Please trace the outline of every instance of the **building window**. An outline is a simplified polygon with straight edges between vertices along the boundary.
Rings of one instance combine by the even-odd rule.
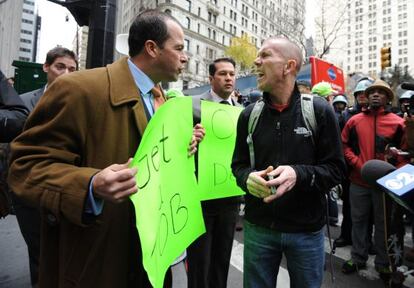
[[[25,34],[32,35],[32,31],[30,31],[22,29],[21,32],[21,33]]]
[[[195,72],[198,76],[199,72],[199,62],[196,62],[196,66],[195,69],[196,67]]]
[[[185,45],[185,49],[186,51],[190,51],[190,41],[188,39],[184,39]]]
[[[31,40],[27,39],[25,39],[21,38],[20,41],[22,43],[26,43],[30,44],[33,42]]]
[[[23,52],[31,52],[31,50],[27,48],[22,48],[22,46],[19,50]]]
[[[24,9],[23,8],[23,12],[29,14],[34,14],[34,12],[32,10]]]
[[[191,6],[192,4],[190,0],[185,1],[187,2],[187,10],[191,12]]]
[[[202,8],[198,7],[198,16],[202,15],[201,14],[201,9]]]
[[[197,33],[200,33],[200,23],[198,23],[197,26]]]
[[[190,29],[191,23],[191,21],[189,17],[186,17],[186,25],[187,29]]]
[[[210,59],[214,59],[215,57],[215,52],[214,50],[210,48],[206,48],[206,58]]]
[[[33,24],[33,21],[26,19],[23,18],[22,21],[24,23]]]
[[[172,14],[171,10],[167,9],[164,11],[166,14],[172,15]]]

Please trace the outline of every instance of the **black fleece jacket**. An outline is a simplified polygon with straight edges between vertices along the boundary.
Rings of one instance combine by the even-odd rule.
[[[310,136],[307,132],[305,123],[301,112],[300,93],[295,86],[288,108],[279,113],[270,103],[269,96],[264,92],[265,105],[253,134],[256,166],[253,170],[250,166],[249,148],[246,141],[248,132],[248,120],[254,104],[249,105],[241,114],[238,120],[236,143],[232,163],[232,170],[238,184],[246,193],[245,219],[251,223],[288,233],[313,232],[320,230],[325,223],[325,194],[332,187],[342,182],[345,174],[346,167],[343,155],[339,129],[332,107],[322,98],[314,96],[314,107],[318,127],[314,145]],[[260,199],[250,194],[247,189],[246,183],[248,176],[251,172],[265,169],[271,165],[275,167],[282,165],[291,165],[295,171],[297,176],[296,184],[293,189],[271,203],[267,204]]]

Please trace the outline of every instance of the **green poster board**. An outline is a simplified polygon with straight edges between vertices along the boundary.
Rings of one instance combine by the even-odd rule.
[[[192,133],[193,126],[192,113],[192,102],[190,97],[171,99],[159,108],[150,121],[145,131],[137,152],[131,165],[138,168],[136,179],[139,192],[131,197],[136,211],[136,221],[142,246],[143,258],[143,263],[153,287],[158,288],[163,286],[165,272],[173,261],[200,235],[205,231],[200,202],[196,193],[197,186],[194,171],[194,157],[188,157],[188,148]]]
[[[207,101],[201,101],[201,122],[207,133],[199,146],[198,163],[198,182],[199,188],[198,193],[201,200],[213,199],[241,195],[245,194],[237,185],[231,170],[231,164],[233,152],[235,144],[237,121],[242,108],[229,105],[225,105]]]

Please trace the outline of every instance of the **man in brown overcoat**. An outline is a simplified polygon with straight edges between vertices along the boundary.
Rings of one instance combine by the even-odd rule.
[[[128,196],[137,192],[135,180],[136,170],[128,168],[129,158],[135,154],[148,121],[164,97],[154,97],[154,88],[161,90],[158,84],[162,81],[176,81],[188,60],[184,50],[184,33],[178,22],[169,15],[155,10],[147,10],[137,16],[129,30],[129,58],[125,57],[106,67],[72,73],[58,78],[48,89],[29,118],[24,131],[12,144],[12,161],[9,182],[14,192],[42,210],[41,247],[39,287],[151,287],[142,265],[142,257],[138,234],[136,229],[134,208]]]

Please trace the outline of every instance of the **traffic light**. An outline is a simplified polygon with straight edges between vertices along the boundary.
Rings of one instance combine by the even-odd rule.
[[[381,70],[383,70],[387,67],[391,67],[391,47],[384,47],[380,49],[381,66]]]

